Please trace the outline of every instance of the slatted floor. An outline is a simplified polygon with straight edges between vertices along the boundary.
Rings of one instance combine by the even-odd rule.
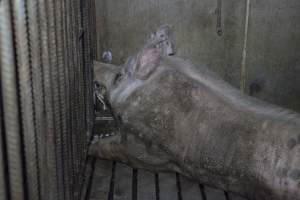
[[[83,200],[247,200],[224,191],[201,185],[175,173],[164,173],[156,174],[143,170],[136,170],[129,167],[127,165],[110,161],[97,159],[93,158],[89,158],[86,170],[85,186],[81,196]]]

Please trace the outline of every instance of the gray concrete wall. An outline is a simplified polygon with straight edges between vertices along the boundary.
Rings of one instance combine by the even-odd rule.
[[[244,38],[246,0],[116,0],[96,0],[97,22],[97,34],[98,60],[104,50],[110,49],[113,53],[113,63],[118,64],[123,63],[129,55],[134,54],[144,42],[147,36],[163,23],[173,26],[175,34],[178,56],[189,59],[196,65],[206,65],[236,87],[240,87],[241,67]],[[300,0],[251,0],[250,6],[247,55],[246,64],[246,92],[252,95],[277,104],[300,111],[300,25]],[[221,23],[222,35],[217,33],[217,28]],[[219,6],[221,11],[217,11]]]
[[[258,80],[262,86],[262,90],[252,95],[292,109],[300,111],[300,0],[251,0],[252,4],[249,25],[247,66],[247,84],[248,88]]]

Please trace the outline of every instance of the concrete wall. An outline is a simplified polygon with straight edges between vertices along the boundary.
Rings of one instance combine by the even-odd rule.
[[[262,90],[254,95],[255,96],[295,110],[300,111],[300,0],[251,0],[252,4],[249,25],[247,66],[247,84],[248,88],[254,83],[258,81],[262,86]]]
[[[144,42],[149,34],[162,24],[167,24],[173,26],[176,39],[177,55],[191,60],[196,65],[206,65],[236,87],[240,87],[242,55],[245,36],[244,32],[245,24],[246,0],[96,0],[97,22],[97,34],[98,60],[104,50],[110,49],[113,53],[113,63],[118,64],[123,63],[129,55],[134,54]],[[246,67],[246,93],[277,104],[300,111],[300,22],[300,0],[250,0],[250,7]],[[218,34],[217,30],[221,26],[223,34]]]

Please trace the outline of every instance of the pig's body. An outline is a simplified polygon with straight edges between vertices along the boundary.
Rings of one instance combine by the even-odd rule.
[[[91,153],[109,159],[116,159],[128,163],[133,166],[153,170],[173,170],[204,183],[240,194],[250,199],[267,200],[300,200],[300,116],[291,111],[280,108],[246,96],[235,89],[204,68],[196,69],[189,62],[173,57],[156,57],[159,61],[155,66],[144,78],[128,77],[124,73],[122,80],[116,80],[116,73],[122,71],[117,67],[109,66],[95,62],[95,78],[107,86],[108,90],[108,97],[115,114],[121,118],[122,126],[121,134],[100,141],[91,147]],[[153,62],[153,58],[146,61]],[[144,69],[142,65],[139,69]]]

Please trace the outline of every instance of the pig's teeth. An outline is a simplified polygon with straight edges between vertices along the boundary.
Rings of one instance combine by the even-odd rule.
[[[113,132],[111,133],[101,134],[98,136],[96,136],[100,139],[106,138],[109,137],[113,136],[116,134]],[[95,139],[95,136],[94,137]]]
[[[99,139],[99,136],[98,135],[94,135],[92,140],[92,144],[97,143]]]

